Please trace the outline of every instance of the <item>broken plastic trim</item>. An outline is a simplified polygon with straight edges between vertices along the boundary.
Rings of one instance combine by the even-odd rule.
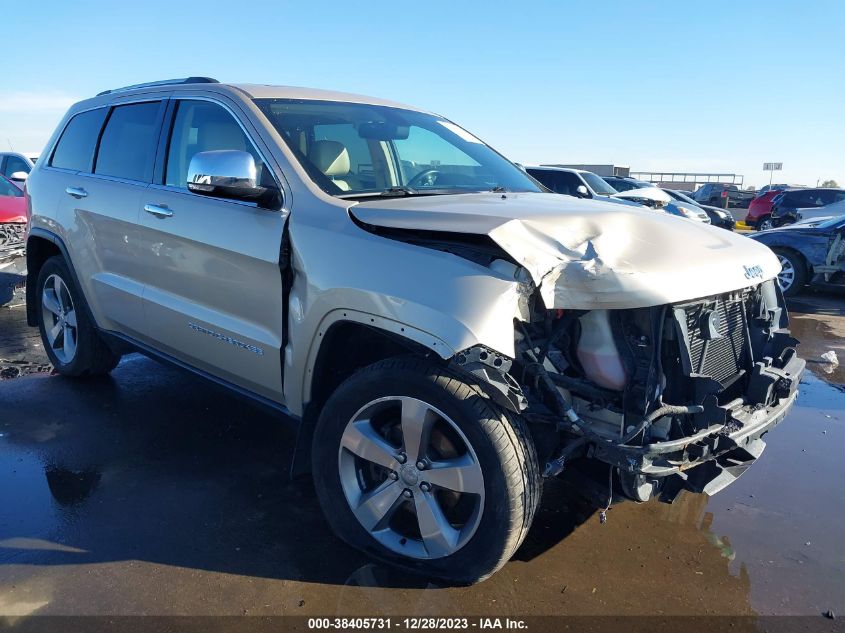
[[[472,376],[486,394],[499,405],[515,413],[520,413],[528,407],[527,400],[519,386],[509,373],[513,360],[493,350],[482,345],[478,345],[454,355],[449,366],[454,370]]]

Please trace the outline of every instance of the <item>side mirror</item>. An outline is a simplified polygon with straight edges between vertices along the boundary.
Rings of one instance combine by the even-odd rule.
[[[18,171],[12,173],[9,177],[9,179],[14,181],[23,182],[27,179],[29,174],[23,171]]]
[[[577,187],[575,191],[579,198],[587,198],[589,197],[589,193],[585,185],[581,185]]]
[[[187,188],[193,193],[210,196],[257,202],[260,206],[268,206],[281,195],[278,190],[260,186],[257,181],[257,168],[253,156],[247,152],[236,150],[216,150],[196,153],[190,160],[187,177]]]

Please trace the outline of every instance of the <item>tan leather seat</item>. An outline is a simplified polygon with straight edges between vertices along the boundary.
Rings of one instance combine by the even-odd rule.
[[[320,140],[314,142],[309,152],[309,160],[324,174],[334,182],[341,190],[347,191],[351,188],[347,179],[350,174],[350,161],[347,148],[341,142],[329,140]]]

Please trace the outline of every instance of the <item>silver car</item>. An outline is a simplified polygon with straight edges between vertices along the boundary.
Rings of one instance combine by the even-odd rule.
[[[374,98],[299,88],[221,84],[203,77],[115,89],[74,105],[61,122],[27,181],[32,216],[27,245],[27,309],[59,374],[90,377],[112,371],[123,353],[135,350],[184,367],[278,409],[299,426],[294,472],[311,471],[327,519],[341,539],[385,561],[448,582],[468,583],[487,578],[512,556],[530,528],[545,479],[592,461],[631,499],[671,498],[682,489],[714,493],[735,479],[764,450],[761,436],[782,419],[795,400],[804,362],[796,356],[776,278],[780,262],[766,246],[707,226],[632,207],[545,193],[533,179],[469,132],[442,116]]]

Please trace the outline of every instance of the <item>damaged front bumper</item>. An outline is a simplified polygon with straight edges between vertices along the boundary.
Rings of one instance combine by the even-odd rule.
[[[0,223],[0,266],[5,267],[9,267],[14,260],[22,257],[25,253],[25,237],[26,223]]]
[[[705,411],[702,415],[723,414],[724,421],[710,426],[693,435],[675,440],[653,442],[642,446],[591,444],[588,456],[613,465],[637,482],[661,479],[662,501],[672,501],[681,490],[715,494],[737,479],[762,453],[765,447],[762,437],[785,418],[797,399],[799,383],[805,369],[805,361],[793,355],[783,367],[762,368],[755,373],[769,382],[776,391],[773,397],[776,402],[769,406],[748,403],[744,397],[721,406],[709,401],[705,409],[715,407],[716,411]]]

